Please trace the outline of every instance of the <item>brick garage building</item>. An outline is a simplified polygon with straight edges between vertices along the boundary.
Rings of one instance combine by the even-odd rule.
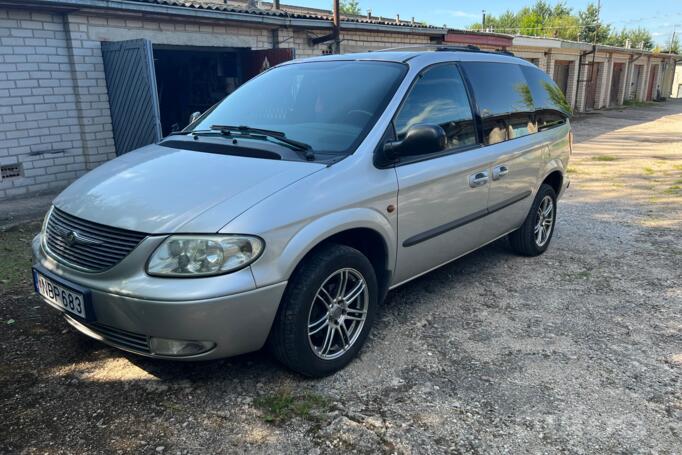
[[[333,30],[328,11],[282,6],[282,10],[272,10],[270,4],[261,2],[262,9],[248,9],[245,0],[228,0],[226,4],[186,3],[164,0],[0,0],[0,200],[60,190],[85,172],[125,151],[154,141],[186,123],[190,112],[204,110],[256,73],[283,60],[330,53],[332,43],[318,40]],[[410,45],[437,43],[460,45],[473,43],[484,49],[507,49],[533,62],[559,81],[576,111],[621,103],[625,98],[647,99],[659,92],[667,97],[670,87],[660,87],[666,71],[672,73],[673,65],[652,53],[598,46],[596,55],[590,54],[592,45],[557,40],[451,30],[421,25],[411,20],[353,16],[341,18],[340,52],[355,52]],[[611,89],[615,78],[619,87]]]
[[[312,40],[332,31],[329,17],[262,10],[247,10],[225,6],[196,7],[168,1],[42,0],[34,3],[30,0],[19,4],[0,3],[0,164],[3,176],[0,182],[0,200],[60,189],[87,171],[116,156],[116,141],[111,115],[117,101],[110,99],[106,77],[114,78],[113,69],[107,75],[101,43],[144,39],[151,44],[156,67],[180,59],[192,64],[188,54],[204,55],[211,62],[217,53],[223,52],[221,83],[227,81],[229,91],[244,80],[255,59],[257,68],[278,62],[265,62],[267,56],[252,54],[252,50],[277,48],[289,51],[289,56],[304,57],[330,52],[330,43],[313,44]],[[344,20],[341,35],[341,52],[355,52],[411,44],[427,44],[444,33],[443,29],[413,25],[409,22],[357,20]],[[225,96],[224,92],[199,100],[206,106]],[[162,111],[160,123],[166,123]],[[216,81],[196,81],[210,84]]]

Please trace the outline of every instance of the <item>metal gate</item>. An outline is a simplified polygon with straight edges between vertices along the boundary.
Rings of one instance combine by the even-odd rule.
[[[157,142],[162,138],[159,106],[151,41],[143,39],[115,42],[102,42],[101,46],[112,120],[113,132],[117,156],[140,147]]]
[[[618,105],[619,101],[618,97],[622,83],[622,76],[624,68],[624,63],[613,63],[613,69],[612,80],[610,94],[610,105]]]
[[[597,108],[597,95],[598,81],[600,76],[601,68],[601,63],[592,62],[588,66],[586,92],[586,98],[585,107],[591,109]]]

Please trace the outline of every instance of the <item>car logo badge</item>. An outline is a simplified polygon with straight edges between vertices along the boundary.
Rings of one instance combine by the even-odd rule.
[[[70,247],[77,245],[101,245],[104,243],[102,241],[85,236],[77,231],[68,229],[63,227],[56,228],[58,236],[62,238],[65,243]]]
[[[67,233],[65,237],[66,242],[71,246],[73,246],[77,241],[77,233],[73,231],[71,231]]]

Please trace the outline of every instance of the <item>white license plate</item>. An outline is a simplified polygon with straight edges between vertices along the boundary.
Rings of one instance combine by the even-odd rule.
[[[42,275],[37,270],[34,274],[34,278],[37,292],[53,305],[86,319],[85,298],[83,294]]]

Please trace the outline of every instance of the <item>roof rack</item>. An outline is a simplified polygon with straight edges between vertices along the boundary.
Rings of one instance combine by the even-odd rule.
[[[500,49],[494,51],[482,50],[477,46],[471,45],[460,45],[438,44],[434,44],[430,45],[421,45],[397,47],[393,48],[382,49],[376,52],[428,52],[426,51],[435,52],[473,52],[493,54],[501,54],[511,56],[515,56],[512,52]]]

